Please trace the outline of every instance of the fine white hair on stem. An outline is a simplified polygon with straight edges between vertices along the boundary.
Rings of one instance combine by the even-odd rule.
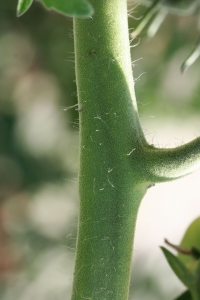
[[[146,72],[142,72],[144,73],[141,73],[138,77],[134,79],[134,82],[136,82],[140,79],[143,74],[146,74]]]
[[[78,104],[76,104],[71,106],[65,107],[61,107],[63,111],[66,111],[70,109],[74,108],[78,106]]]
[[[141,58],[143,57],[139,58],[135,60],[134,59],[131,63],[132,67],[136,66],[137,64],[135,63],[142,59],[144,58]]]
[[[136,149],[137,148],[133,148],[128,154],[125,155],[130,156]]]
[[[138,37],[138,42],[133,45],[130,45],[130,47],[131,48],[133,48],[139,45],[140,43],[140,37]],[[130,44],[133,42],[132,41],[136,38],[133,38],[130,40]]]
[[[135,20],[139,20],[143,17],[142,16],[138,17],[133,16],[133,12],[137,13],[139,11],[134,10],[138,7],[142,5],[140,4],[136,4],[136,5],[129,9],[128,9],[127,13],[128,11],[128,17],[133,19]]]
[[[143,17],[144,16],[136,17],[132,15],[128,15],[128,17],[133,19],[137,21],[141,20]]]
[[[127,13],[128,11],[128,15],[132,14],[135,9],[140,6],[142,5],[140,4],[136,4],[136,5],[129,9],[128,9]],[[135,12],[137,12],[136,10]]]

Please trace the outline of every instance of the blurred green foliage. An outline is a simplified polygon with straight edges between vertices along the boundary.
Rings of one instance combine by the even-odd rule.
[[[16,18],[16,0],[0,1],[0,160],[0,299],[5,300],[42,299],[69,299],[73,269],[77,220],[77,185],[78,153],[78,112],[75,106],[77,102],[74,66],[73,37],[72,19],[65,17],[54,12],[47,12],[38,2],[34,2],[30,10],[20,18]],[[191,17],[182,17],[168,16],[154,38],[150,40],[142,38],[138,46],[132,48],[134,78],[141,77],[136,82],[136,93],[141,116],[155,114],[165,117],[190,117],[194,114],[198,114],[200,108],[199,61],[183,76],[180,74],[179,67],[184,57],[193,46],[197,33],[194,29],[195,20]],[[136,295],[134,300],[141,299],[168,299],[161,287],[156,284],[153,276],[138,273],[130,284]],[[132,11],[130,16],[141,17],[145,8],[141,6]],[[135,27],[138,20],[130,19],[130,28]],[[133,45],[139,42],[136,38],[130,43]]]
[[[176,275],[183,283],[188,289],[188,291],[186,291],[179,297],[175,300],[182,299],[199,299],[200,295],[200,287],[199,289],[200,281],[200,230],[199,232],[200,224],[200,217],[199,217],[193,221],[187,229],[185,233],[179,246],[172,244],[166,240],[165,241],[167,244],[177,251],[178,251],[178,255],[176,256],[164,247],[160,247],[165,257],[173,271]]]

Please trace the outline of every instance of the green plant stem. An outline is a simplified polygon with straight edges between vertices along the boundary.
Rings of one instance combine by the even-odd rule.
[[[134,83],[132,75],[128,30],[126,0],[91,0],[95,13],[90,19],[74,19],[75,56],[79,111],[80,115],[80,138],[79,207],[79,222],[77,248],[74,277],[72,296],[72,300],[86,299],[99,300],[127,300],[128,294],[134,231],[138,209],[141,201],[148,187],[153,183],[170,180],[186,175],[200,165],[200,138],[178,148],[170,149],[160,149],[148,144],[145,139],[139,120],[134,90]]]
[[[147,144],[139,123],[132,75],[128,33],[126,0],[91,0],[95,13],[93,17],[87,20],[75,19],[74,25],[76,71],[80,116],[80,168],[79,181],[80,207],[77,251],[72,300],[82,299],[103,300],[107,299],[124,300],[128,298],[128,291],[133,240],[133,236],[138,208],[141,200],[147,190],[147,184],[137,175],[137,162],[133,168],[131,161],[133,152]]]

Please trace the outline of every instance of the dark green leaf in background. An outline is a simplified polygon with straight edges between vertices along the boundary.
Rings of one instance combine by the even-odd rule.
[[[192,223],[188,228],[180,244],[180,246],[181,246],[187,249],[191,249],[193,247],[200,249],[200,218],[195,219]],[[181,253],[178,253],[178,257],[184,264],[188,264],[193,263],[194,260],[192,256],[185,255]]]
[[[179,279],[189,288],[189,291],[184,292],[183,294],[179,296],[176,300],[193,300],[200,299],[200,218],[196,218],[188,228],[181,242],[180,246],[175,246],[167,241],[167,243],[174,248],[179,251],[177,256],[174,255],[165,248],[161,247],[162,250],[170,266]]]
[[[188,289],[187,291],[186,291],[175,299],[173,300],[192,300],[191,294],[190,293]]]
[[[18,0],[17,11],[17,15],[18,17],[25,13],[29,8],[31,5],[33,1],[34,0]]]
[[[164,247],[161,247],[162,250],[170,266],[179,279],[188,287],[195,285],[195,278],[194,276],[179,259]]]
[[[87,0],[39,0],[49,9],[54,9],[63,14],[68,15],[66,16],[81,17],[88,17],[92,15],[93,13],[93,8]]]

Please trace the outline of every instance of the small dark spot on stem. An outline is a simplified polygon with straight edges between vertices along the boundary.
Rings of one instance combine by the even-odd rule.
[[[148,187],[148,189],[155,186],[155,184],[150,184]]]
[[[97,53],[96,52],[93,48],[89,53],[89,55],[93,55]]]

